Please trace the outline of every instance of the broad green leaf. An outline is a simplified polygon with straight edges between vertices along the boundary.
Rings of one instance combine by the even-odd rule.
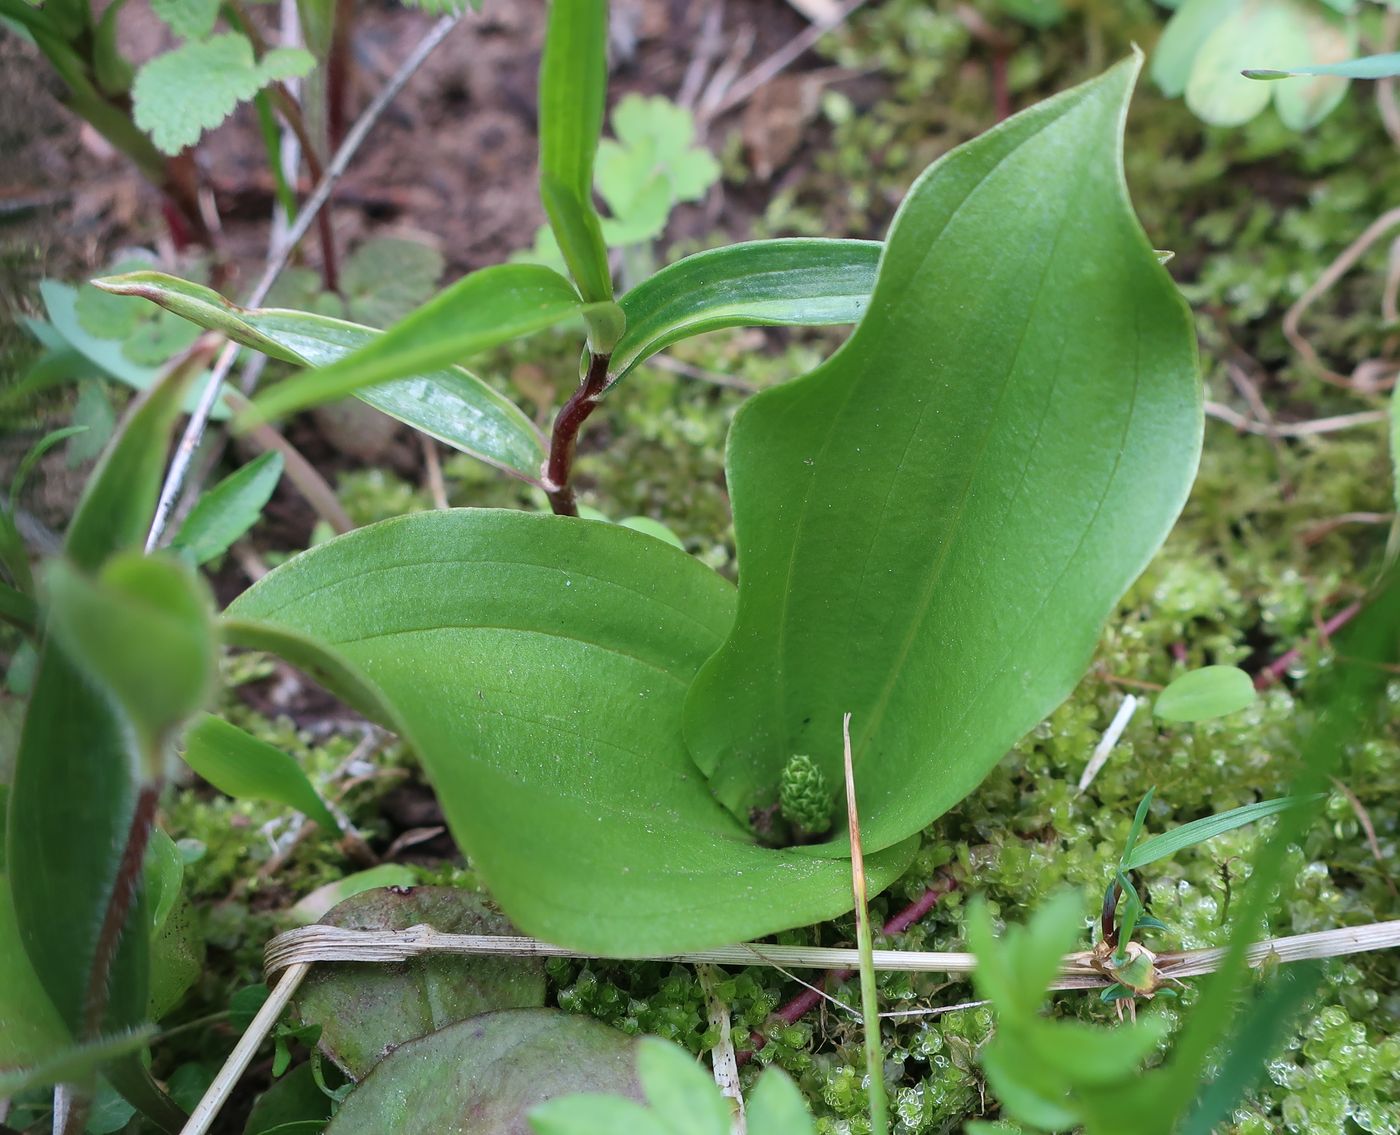
[[[1184,824],[1170,831],[1143,841],[1124,857],[1123,870],[1134,870],[1229,831],[1297,807],[1315,804],[1319,798],[1313,796],[1304,798],[1286,797],[1257,802]]]
[[[76,664],[117,701],[136,733],[147,759],[147,779],[159,779],[164,759],[162,744],[184,720],[199,710],[211,692],[216,667],[210,596],[192,570],[176,560],[130,552],[112,558],[96,578],[90,578],[61,560],[50,564],[47,575],[51,630]]]
[[[826,325],[858,322],[868,305],[882,248],[880,242],[794,238],[738,244],[697,254],[665,267],[618,300],[626,318],[626,329],[614,350],[609,368],[609,382],[616,382],[647,358],[684,338],[714,330],[739,326]]]
[[[149,1041],[155,1030],[150,1026],[104,1037],[79,1045],[73,1045],[47,1058],[39,1064],[11,1072],[0,1072],[0,1099],[6,1099],[33,1088],[50,1086],[59,1083],[83,1083],[92,1081],[103,1066],[116,1058],[139,1050]]]
[[[814,1122],[801,1093],[791,1079],[781,1068],[771,1066],[760,1077],[746,1103],[746,1112],[749,1135],[815,1135]]]
[[[413,959],[401,965],[356,964],[319,967],[311,972],[297,993],[296,1011],[304,1024],[322,1026],[318,1047],[354,1080],[361,1080],[385,1054],[404,1043],[461,1020],[492,1010],[541,1007],[545,1000],[544,962],[536,958],[436,956]],[[336,906],[321,919],[322,923],[359,930],[403,930],[425,924],[443,933],[509,935],[515,929],[478,895],[459,887],[414,887],[410,889],[380,889],[364,892]]]
[[[593,198],[593,167],[603,120],[607,80],[608,6],[606,0],[556,0],[550,4],[544,51],[540,69],[539,118],[541,199],[568,268],[583,298],[591,303],[612,300],[613,290],[607,252]],[[598,345],[600,350],[611,349],[607,343]]]
[[[569,281],[551,270],[536,265],[508,264],[482,269],[463,278],[365,346],[328,366],[285,380],[257,398],[255,407],[263,418],[277,417],[352,393],[369,386],[442,368],[469,356],[561,322],[585,310]]]
[[[1362,57],[1339,63],[1289,67],[1281,69],[1250,69],[1243,72],[1247,78],[1262,80],[1282,79],[1297,76],[1335,76],[1353,79],[1375,80],[1400,76],[1400,53],[1389,53]]]
[[[347,1099],[326,1129],[326,1135],[421,1135],[426,1132],[469,1132],[473,1135],[510,1135],[525,1130],[525,1116],[539,1104],[581,1091],[612,1091],[634,1097],[638,1095],[633,1067],[636,1040],[595,1020],[550,1009],[518,1009],[483,1014],[409,1042],[391,1052]]]
[[[22,944],[13,907],[9,879],[0,873],[0,1071],[37,1064],[55,1055],[71,1043],[71,1038],[39,979]]]
[[[1163,93],[1169,97],[1179,97],[1185,92],[1196,58],[1216,28],[1242,6],[1245,0],[1185,0],[1168,22],[1151,56],[1150,75]]]
[[[138,71],[132,92],[135,124],[150,134],[157,148],[171,156],[196,143],[204,132],[221,124],[239,104],[273,82],[307,75],[316,62],[312,56],[302,49],[274,48],[255,60],[252,43],[242,34],[230,32],[187,42],[150,60]]]
[[[273,1082],[256,1100],[243,1129],[243,1135],[319,1135],[332,1115],[333,1102],[316,1084],[312,1063],[308,1061],[295,1067]]]
[[[412,868],[398,864],[383,863],[375,867],[351,874],[317,889],[299,901],[290,911],[291,919],[300,924],[308,924],[322,919],[331,909],[360,894],[386,887],[411,887],[416,881],[416,875]]]
[[[1216,25],[1196,54],[1185,89],[1185,99],[1189,108],[1206,123],[1218,126],[1237,126],[1249,121],[1265,109],[1273,94],[1269,88],[1245,79],[1240,72],[1246,67],[1275,56],[1281,44],[1286,52],[1297,46],[1291,11],[1283,3],[1260,3],[1256,1],[1239,6]]]
[[[1157,717],[1174,722],[1192,722],[1222,717],[1248,707],[1258,698],[1252,680],[1247,673],[1234,666],[1212,665],[1193,670],[1173,680],[1158,697],[1154,705],[1154,713]]]
[[[186,733],[183,759],[194,771],[221,791],[234,798],[273,801],[294,808],[320,824],[327,833],[338,833],[339,825],[294,758],[221,718],[206,714]]]
[[[782,769],[794,753],[810,754],[832,786],[841,786],[841,714],[851,712],[854,767],[865,851],[888,847],[920,830],[971,791],[1021,736],[1064,700],[1088,666],[1103,622],[1160,545],[1182,506],[1195,472],[1204,422],[1190,314],[1131,211],[1121,171],[1121,125],[1139,61],[1129,59],[1092,81],[1029,109],[936,162],[912,188],[893,223],[869,308],[848,342],[813,374],[755,396],[739,410],[728,441],[727,468],[738,543],[740,591],[736,622],[689,692],[684,725],[691,752],[721,801],[740,817],[774,802]],[[798,854],[846,856],[845,834]]]
[[[160,1020],[177,1005],[203,972],[205,957],[205,943],[200,928],[200,919],[188,897],[181,893],[166,918],[153,929],[150,947],[150,983],[147,1015],[154,1020]]]
[[[134,402],[88,480],[66,533],[65,552],[78,568],[94,571],[113,553],[143,545],[150,524],[165,467],[170,436],[193,368],[177,366]]]
[[[466,453],[531,482],[537,482],[546,453],[537,428],[520,409],[481,380],[460,367],[447,367],[356,391],[356,396],[375,408]],[[326,316],[287,310],[238,308],[210,289],[158,273],[142,273],[98,281],[100,287],[121,294],[142,296],[206,328],[222,332],[237,341],[281,360],[304,366],[328,366],[370,343],[383,333]]]
[[[637,1071],[647,1102],[673,1135],[729,1135],[731,1117],[730,1108],[708,1071],[702,1068],[689,1053],[666,1041],[655,1038],[642,1038],[637,1047]]]
[[[113,893],[119,858],[113,851],[126,845],[136,801],[135,772],[141,760],[129,728],[105,693],[92,684],[51,638],[43,645],[18,750],[9,799],[6,860],[17,926],[29,959],[71,1036],[83,1033],[85,1003],[102,923]],[[147,1004],[149,915],[141,887],[126,920],[109,986],[110,994],[102,1029],[109,1032],[133,1027],[143,1021]]]
[[[221,555],[256,523],[281,477],[284,461],[280,453],[273,451],[262,455],[233,473],[202,495],[182,525],[173,542],[177,548],[188,553],[196,564],[203,564]]]
[[[433,781],[454,834],[511,920],[529,934],[604,954],[662,953],[740,940],[842,914],[852,903],[848,863],[764,848],[714,800],[685,750],[679,723],[685,689],[732,622],[734,589],[719,576],[666,543],[616,525],[486,509],[423,513],[384,522],[322,544],[268,575],[230,605],[230,626],[317,638],[378,690]],[[872,892],[888,885],[908,861],[911,844],[866,860]]]

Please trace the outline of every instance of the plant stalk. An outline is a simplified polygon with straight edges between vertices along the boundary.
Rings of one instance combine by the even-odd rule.
[[[850,732],[851,713],[845,713],[842,724],[845,780],[852,867],[864,1039],[872,1135],[888,1135],[889,1125],[887,1092],[883,1072],[883,1055],[876,975],[873,956],[873,942],[867,900],[867,891],[854,780]]]
[[[595,409],[607,384],[610,354],[590,353],[588,369],[582,383],[560,411],[553,426],[550,449],[544,472],[544,485],[552,510],[557,515],[578,516],[577,503],[571,479],[579,429]]]

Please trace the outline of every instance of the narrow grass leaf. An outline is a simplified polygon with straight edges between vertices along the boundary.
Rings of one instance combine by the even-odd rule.
[[[1332,76],[1355,79],[1376,80],[1400,76],[1400,53],[1387,53],[1351,59],[1340,63],[1272,69],[1264,68],[1245,69],[1242,73],[1246,78],[1258,80],[1276,80],[1299,76]]]
[[[1312,795],[1304,798],[1285,797],[1254,803],[1191,822],[1147,840],[1124,856],[1123,870],[1134,870],[1230,831],[1265,818],[1305,805],[1314,804],[1323,797]]]

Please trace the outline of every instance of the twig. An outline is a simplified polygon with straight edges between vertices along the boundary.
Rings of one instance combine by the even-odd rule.
[[[1400,149],[1400,105],[1397,101],[1397,80],[1393,75],[1378,80],[1376,84],[1376,98],[1379,115],[1387,133],[1396,147]],[[1379,53],[1392,53],[1400,40],[1400,9],[1393,8],[1385,15]]]
[[[1128,693],[1124,698],[1110,724],[1095,749],[1078,782],[1077,791],[1081,794],[1086,791],[1106,763],[1130,721],[1139,703],[1139,698]]]
[[[665,354],[657,354],[646,360],[646,365],[714,385],[737,390],[751,394],[759,391],[759,386],[747,380],[735,377],[689,364]]]
[[[449,509],[449,504],[441,464],[437,450],[437,442],[430,435],[419,433],[419,440],[424,459],[426,480],[435,508],[442,510]]]
[[[357,151],[391,101],[428,56],[460,20],[461,16],[445,16],[436,22],[356,122],[336,152],[319,184],[304,205],[282,245],[270,254],[263,274],[243,305],[254,308],[263,301],[290,258],[293,249],[305,235]],[[163,536],[171,509],[181,491],[194,451],[198,447],[240,347],[230,341],[220,354],[178,445],[163,486],[146,546],[148,551],[155,547]]]
[[[180,1135],[205,1135],[221,1107],[245,1070],[268,1032],[273,1028],[285,1007],[311,968],[310,963],[300,963],[289,968],[282,976],[194,1110]]]
[[[1295,647],[1284,653],[1259,672],[1254,681],[1256,689],[1264,689],[1271,685],[1285,674],[1290,666],[1301,656],[1302,647]],[[1319,629],[1323,636],[1331,636],[1353,619],[1362,609],[1361,602],[1354,602],[1324,622]]]
[[[713,0],[706,8],[694,50],[675,100],[677,105],[689,110],[693,109],[700,94],[710,65],[719,55],[724,45],[722,30],[724,10],[723,0]]]
[[[1385,866],[1385,859],[1370,814],[1358,796],[1341,780],[1333,775],[1330,779],[1335,788],[1346,798],[1364,832],[1371,853],[1389,890],[1393,897],[1400,898],[1400,891]]]
[[[730,1012],[729,1007],[717,993],[719,971],[713,965],[701,964],[696,967],[696,973],[705,998],[709,1023],[718,1032],[718,1039],[711,1053],[714,1079],[724,1097],[730,1101],[733,1109],[732,1135],[746,1135],[746,1122],[735,1052],[732,1040]]]
[[[1251,419],[1220,403],[1207,400],[1204,404],[1205,413],[1242,431],[1260,436],[1278,438],[1314,436],[1387,421],[1390,415],[1384,410],[1365,411],[1289,424],[1271,425]]]
[[[1324,270],[1318,278],[1288,310],[1282,322],[1283,331],[1290,344],[1321,377],[1334,384],[1349,387],[1353,385],[1352,380],[1331,370],[1323,364],[1317,351],[1299,328],[1301,317],[1314,302],[1334,285],[1378,241],[1393,228],[1400,224],[1400,206],[1391,209],[1376,219],[1345,249]]]
[[[713,111],[711,117],[728,112],[745,101],[799,58],[829,32],[840,25],[864,4],[866,0],[846,0],[829,20],[809,26],[782,47],[764,59],[732,85]]]

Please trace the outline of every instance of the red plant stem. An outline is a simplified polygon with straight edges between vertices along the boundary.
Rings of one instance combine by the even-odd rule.
[[[951,875],[943,874],[917,899],[887,921],[882,928],[883,935],[891,936],[903,933],[930,912],[942,898],[958,888],[960,882]],[[774,1012],[773,1017],[788,1025],[794,1025],[818,1006],[823,999],[822,994],[813,988],[804,990]],[[767,1038],[762,1032],[753,1031],[749,1039],[754,1048],[736,1053],[739,1065],[747,1064],[755,1052],[767,1043]],[[829,970],[815,985],[823,988],[828,984],[847,980],[857,972],[851,969]]]
[[[1301,655],[1303,647],[1295,647],[1280,656],[1259,672],[1255,679],[1255,688],[1261,690],[1267,688],[1284,676],[1288,669]],[[1362,603],[1358,601],[1347,606],[1322,624],[1320,632],[1324,639],[1333,634],[1352,620],[1362,609]]]
[[[552,430],[550,451],[545,468],[544,486],[553,511],[557,515],[577,516],[577,504],[570,480],[579,429],[597,406],[607,382],[610,354],[591,354],[588,369],[583,381],[558,414]]]
[[[349,119],[348,102],[351,71],[353,66],[352,49],[353,20],[355,15],[353,0],[336,0],[326,68],[326,129],[329,150],[333,152],[338,149],[345,136]]]
[[[108,1001],[111,971],[117,955],[123,931],[141,880],[145,854],[154,823],[160,787],[158,783],[146,782],[139,790],[125,846],[119,861],[112,891],[98,936],[84,1002],[81,1040],[91,1039],[100,1033]]]

